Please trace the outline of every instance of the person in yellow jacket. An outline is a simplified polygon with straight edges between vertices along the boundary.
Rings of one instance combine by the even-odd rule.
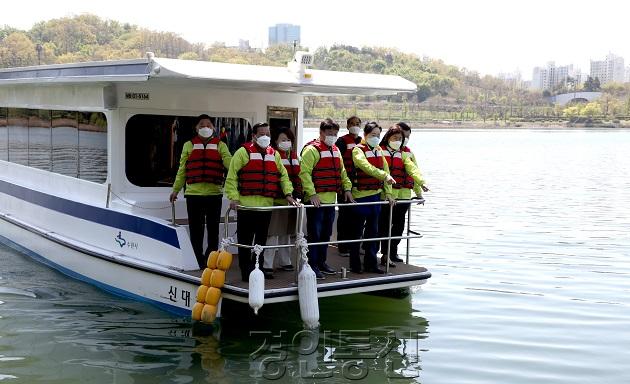
[[[191,242],[200,269],[205,268],[209,252],[218,249],[219,224],[223,198],[223,185],[232,157],[226,144],[219,140],[210,116],[203,114],[196,118],[195,128],[198,135],[184,144],[181,155],[179,167],[169,199],[171,203],[176,202],[179,191],[185,186],[185,193]],[[208,246],[207,251],[203,251],[204,223],[207,229]]]
[[[379,202],[382,194],[392,205],[395,201],[392,196],[392,185],[396,182],[389,173],[387,162],[379,145],[382,128],[375,122],[368,122],[364,128],[364,140],[352,150],[352,155],[355,171],[353,183],[352,194],[356,202]],[[379,232],[378,230],[379,216],[381,209],[380,205],[354,206],[354,217],[352,238],[356,239],[363,238],[376,238]],[[363,241],[364,254],[363,271],[381,274],[385,272],[378,267],[376,254],[378,247],[378,241]],[[350,250],[350,270],[355,273],[362,273],[359,252],[359,243],[351,243]]]
[[[298,205],[297,201],[292,197],[293,187],[279,154],[270,145],[270,131],[268,123],[257,123],[252,128],[252,142],[246,143],[234,153],[229,169],[225,185],[225,190],[232,209],[238,209],[239,205],[245,207],[270,207],[274,205],[274,200],[279,194],[284,195],[289,204]],[[272,212],[239,209],[237,215],[237,235],[239,244],[250,245],[256,244],[265,246]],[[248,282],[250,272],[254,269],[255,261],[252,257],[252,249],[239,248],[239,264],[242,280]],[[262,252],[259,258],[260,269],[265,261]],[[271,274],[265,272],[265,278],[274,278]]]
[[[339,129],[339,125],[331,119],[326,119],[320,123],[320,135],[318,139],[312,141],[304,147],[300,164],[300,177],[305,200],[315,206],[306,210],[308,243],[321,242],[328,242],[331,236],[335,215],[335,206],[328,206],[324,204],[334,204],[337,199],[337,194],[343,195],[346,202],[353,202],[351,191],[351,182],[346,173],[341,154],[335,143]],[[326,263],[328,245],[309,246],[308,261],[318,279],[324,279],[323,274],[335,274],[336,270]]]
[[[428,191],[421,173],[414,160],[413,154],[402,145],[405,135],[402,128],[398,125],[393,125],[385,134],[380,144],[384,151],[391,175],[397,181],[393,186],[393,196],[397,202],[392,208],[391,237],[401,236],[404,228],[407,211],[409,210],[413,191],[418,198],[422,198],[422,191]],[[381,241],[382,265],[386,263],[389,257],[390,266],[396,266],[390,262],[402,262],[403,260],[398,257],[398,247],[400,239],[390,241],[388,250],[388,241]],[[389,208],[381,210],[379,225],[379,237],[387,237],[389,233]]]

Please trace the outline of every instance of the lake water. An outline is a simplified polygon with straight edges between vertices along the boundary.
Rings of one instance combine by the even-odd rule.
[[[429,282],[404,299],[362,295],[320,301],[322,327],[318,333],[302,332],[296,303],[264,307],[257,323],[246,307],[227,308],[240,315],[227,317],[218,332],[192,326],[187,319],[178,318],[149,306],[110,295],[88,285],[68,278],[11,249],[0,246],[0,381],[26,383],[135,383],[344,382],[357,377],[363,382],[482,383],[630,383],[630,131],[464,130],[414,131],[411,143],[432,192],[426,193],[427,205],[413,207],[413,227],[426,236],[412,245],[412,262],[428,267],[433,275]]]

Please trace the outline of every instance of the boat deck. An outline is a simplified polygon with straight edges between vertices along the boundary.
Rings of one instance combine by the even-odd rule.
[[[319,297],[334,296],[407,287],[423,284],[431,275],[426,268],[403,263],[396,263],[396,267],[390,267],[388,274],[365,273],[357,274],[349,271],[349,257],[340,257],[336,247],[330,246],[328,250],[327,263],[339,272],[335,275],[325,275],[325,279],[317,281]],[[273,274],[274,278],[265,280],[265,303],[289,301],[297,300],[296,271],[284,271],[276,269]],[[248,302],[248,283],[242,281],[238,264],[238,256],[234,254],[234,261],[227,274],[223,294],[224,298],[242,302]],[[186,273],[200,278],[202,271],[191,271]],[[341,271],[342,266],[348,270],[346,278],[342,278]]]

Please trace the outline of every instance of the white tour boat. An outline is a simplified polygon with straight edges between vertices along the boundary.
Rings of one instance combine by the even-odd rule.
[[[252,123],[267,120],[272,128],[285,125],[294,130],[299,144],[307,141],[302,132],[304,95],[385,95],[414,91],[416,85],[398,76],[310,70],[306,64],[311,56],[298,52],[296,60],[284,68],[156,58],[149,54],[143,59],[25,67],[0,70],[0,241],[53,267],[68,275],[94,284],[110,292],[150,302],[175,313],[190,315],[201,275],[191,246],[187,229],[185,198],[177,200],[173,209],[168,199],[183,143],[192,137],[192,120],[204,112],[214,117],[232,153],[245,141]],[[409,287],[424,283],[431,275],[425,268],[404,264],[384,275],[333,276],[317,283],[318,297]],[[265,283],[264,303],[298,300],[295,272],[283,272]],[[223,299],[248,302],[248,284],[241,282],[236,258],[223,287]],[[221,223],[222,232],[235,233],[235,216],[227,214]],[[348,265],[331,247],[329,263],[339,269]],[[228,202],[224,199],[224,212],[228,211]]]

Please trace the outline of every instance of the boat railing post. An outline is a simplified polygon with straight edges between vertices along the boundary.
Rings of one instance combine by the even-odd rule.
[[[409,207],[407,213],[407,229],[406,250],[406,264],[409,264],[410,246],[410,227],[411,211],[412,207],[410,202]]]
[[[394,204],[390,203],[389,206],[389,210],[388,231],[387,252],[385,263],[386,269],[386,273],[389,273],[389,261],[391,257],[390,253],[391,251],[391,234],[392,226],[393,210]]]
[[[171,202],[171,208],[172,218],[171,216],[172,222],[172,226],[177,226],[176,222],[175,213],[175,206],[174,202]]]
[[[106,208],[109,208],[111,192],[111,183],[108,183],[107,186],[106,206]]]
[[[229,214],[231,210],[231,207],[228,206],[228,208],[226,211],[224,218],[224,237],[226,240],[229,236],[229,227],[228,229],[229,221]]]

